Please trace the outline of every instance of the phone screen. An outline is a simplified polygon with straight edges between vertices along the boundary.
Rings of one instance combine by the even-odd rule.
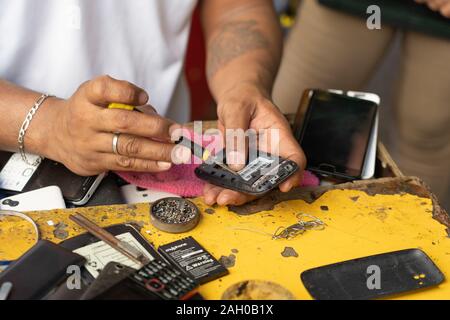
[[[372,128],[377,111],[377,104],[373,102],[319,90],[315,90],[310,101],[299,140],[308,160],[308,168],[313,171],[333,174],[341,177],[352,178],[360,178],[362,171]]]

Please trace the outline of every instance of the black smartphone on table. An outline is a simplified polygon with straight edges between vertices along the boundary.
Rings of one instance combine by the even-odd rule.
[[[296,117],[294,133],[307,158],[307,169],[320,175],[329,176],[350,180],[361,179],[371,135],[378,109],[378,104],[373,101],[358,98],[323,90],[316,90],[308,89],[304,93],[300,107]]]
[[[55,185],[61,189],[63,196],[66,201],[76,205],[85,205],[91,197],[106,174],[104,173],[97,176],[90,176],[86,177],[80,176],[72,172],[63,165],[50,159],[43,159],[38,166],[32,166],[25,163],[21,158],[20,154],[0,151],[0,194],[8,196]],[[26,155],[32,163],[36,156],[30,155]]]

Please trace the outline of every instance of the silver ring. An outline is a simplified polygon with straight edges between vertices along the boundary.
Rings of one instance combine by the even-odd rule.
[[[114,154],[119,155],[120,155],[118,151],[118,142],[120,134],[121,133],[114,133],[112,143],[112,149],[114,153]]]

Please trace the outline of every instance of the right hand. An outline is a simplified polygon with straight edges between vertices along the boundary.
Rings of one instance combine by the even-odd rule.
[[[144,90],[126,81],[120,81],[107,76],[101,76],[95,79],[83,83],[68,100],[53,99],[55,111],[53,119],[49,119],[53,124],[49,137],[48,152],[48,157],[60,162],[72,171],[80,175],[95,175],[109,170],[128,171],[158,172],[168,170],[171,166],[171,156],[174,145],[170,140],[170,133],[181,126],[152,112],[146,114],[133,111],[114,109],[107,109],[108,104],[113,102],[138,106],[146,105],[149,97]],[[120,132],[118,143],[118,149],[119,155],[114,154],[112,148],[113,132]]]

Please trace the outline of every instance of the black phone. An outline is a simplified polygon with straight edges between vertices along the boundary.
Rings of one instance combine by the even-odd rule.
[[[82,205],[86,204],[104,177],[105,173],[95,176],[82,177],[72,172],[63,165],[50,159],[43,159],[38,166],[31,166],[25,163],[21,158],[20,154],[0,151],[0,193],[7,195],[12,195],[55,185],[61,189],[63,196],[66,201],[76,205]]]
[[[107,291],[115,285],[120,282],[124,280],[129,276],[134,274],[136,270],[132,268],[117,262],[109,262],[103,269],[99,275],[92,283],[87,289],[81,297],[80,300],[89,300],[98,299]]]
[[[352,300],[373,299],[414,290],[418,290],[437,285],[444,281],[445,277],[430,258],[421,249],[407,249],[403,250],[379,254],[336,263],[307,270],[301,274],[301,279],[306,288],[313,298],[319,300]]]
[[[241,170],[234,173],[224,169],[220,166],[214,163],[204,163],[195,169],[195,173],[197,177],[210,183],[219,186],[229,189],[253,195],[263,195],[276,187],[287,179],[298,170],[298,166],[295,162],[267,153],[259,151],[249,152],[253,157],[249,158],[245,167]],[[225,157],[223,157],[224,163],[226,163]]]
[[[305,91],[295,122],[295,128],[294,133],[307,158],[307,169],[322,175],[352,180],[361,178],[371,134],[375,122],[378,106],[375,102],[322,90],[309,90]]]

